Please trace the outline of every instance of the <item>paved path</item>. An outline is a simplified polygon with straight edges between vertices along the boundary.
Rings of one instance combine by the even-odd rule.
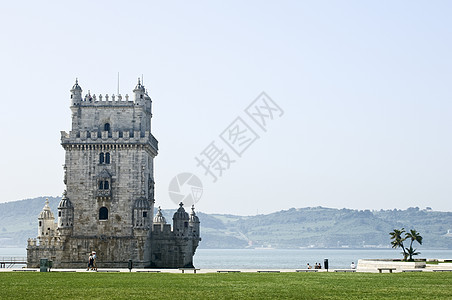
[[[233,272],[250,273],[294,273],[304,269],[270,269],[261,268],[257,269],[197,269],[196,274],[209,273],[229,273]],[[143,273],[183,273],[178,269],[132,269],[131,272]],[[17,267],[15,268],[4,268],[0,269],[0,272],[40,272],[39,268],[21,268]],[[130,272],[128,268],[115,268],[107,269],[99,268],[97,273],[114,273],[121,272],[126,273]],[[51,269],[51,272],[70,272],[93,273],[96,271],[87,271],[84,267],[79,269]],[[366,269],[357,269],[356,272],[378,273],[378,270]],[[424,269],[419,269],[425,272],[433,272],[438,268],[430,268],[428,267]],[[332,273],[338,273],[334,271],[352,270],[350,269],[329,269],[328,271]],[[447,268],[441,268],[441,271],[452,271],[452,266]],[[314,273],[323,272],[327,272],[327,269],[319,269]],[[185,274],[193,274],[193,271],[185,270]],[[397,270],[393,272],[402,272],[402,270]]]

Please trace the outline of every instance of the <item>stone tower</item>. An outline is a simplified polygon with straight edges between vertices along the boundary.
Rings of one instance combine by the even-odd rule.
[[[58,223],[52,227],[54,217],[47,204],[40,215],[38,239],[43,235],[52,236],[54,240],[53,247],[46,247],[43,243],[30,240],[27,252],[29,267],[39,263],[39,257],[53,259],[55,267],[79,267],[87,261],[87,254],[92,251],[97,251],[98,263],[101,267],[125,267],[131,258],[135,267],[159,267],[172,268],[192,265],[192,259],[199,240],[199,221],[193,223],[181,205],[175,216],[173,230],[162,224],[160,233],[153,226],[154,204],[154,158],[158,153],[158,142],[151,133],[152,101],[138,78],[138,83],[133,91],[133,100],[127,94],[123,100],[122,95],[92,95],[89,91],[83,98],[81,89],[77,80],[71,90],[72,129],[69,133],[61,131],[61,143],[65,151],[64,178],[66,189],[58,207]],[[161,244],[170,245],[170,258],[162,260]],[[197,232],[196,237],[192,235],[193,230]],[[184,231],[185,237],[179,236]],[[190,234],[190,242],[186,239]]]

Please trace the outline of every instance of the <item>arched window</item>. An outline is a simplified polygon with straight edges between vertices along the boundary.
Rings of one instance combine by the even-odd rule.
[[[109,189],[109,182],[108,181],[104,181],[104,189],[107,190]]]
[[[106,164],[110,164],[110,154],[108,151],[105,155],[105,162]]]
[[[143,217],[146,218],[147,218],[147,211],[143,211]]]
[[[103,190],[104,188],[104,183],[105,182],[101,181],[99,183],[99,190]]]
[[[103,164],[104,162],[104,154],[102,151],[99,155],[99,164]]]
[[[101,207],[99,210],[99,220],[107,220],[108,218],[108,209],[105,207]]]
[[[110,124],[109,123],[105,123],[104,127],[104,131],[110,131]]]

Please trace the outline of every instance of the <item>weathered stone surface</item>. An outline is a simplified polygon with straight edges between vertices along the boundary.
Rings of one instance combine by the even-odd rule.
[[[133,91],[135,100],[122,101],[122,97],[118,96],[116,101],[98,101],[106,98],[92,96],[88,93],[82,100],[82,91],[77,81],[71,91],[72,130],[68,133],[61,131],[61,143],[66,152],[64,170],[64,181],[66,188],[58,209],[58,222],[54,224],[54,216],[46,204],[39,217],[38,238],[29,240],[27,250],[28,267],[38,267],[40,258],[52,259],[55,268],[73,268],[86,266],[89,253],[96,250],[98,267],[126,267],[129,259],[133,261],[134,267],[147,267],[174,268],[192,266],[193,256],[200,240],[199,231],[199,221],[193,210],[189,218],[181,204],[173,219],[173,231],[170,225],[153,225],[154,197],[154,172],[153,160],[158,152],[158,143],[151,133],[152,102],[140,81]]]

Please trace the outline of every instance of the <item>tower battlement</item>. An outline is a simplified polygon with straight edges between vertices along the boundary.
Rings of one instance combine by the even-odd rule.
[[[103,131],[71,131],[68,133],[64,131],[61,131],[61,143],[64,148],[79,145],[90,145],[97,146],[98,149],[102,149],[107,143],[112,147],[122,145],[135,145],[150,146],[157,156],[158,146],[158,140],[148,131],[143,132],[137,131],[115,131],[111,132]]]
[[[115,106],[127,106],[134,105],[137,103],[136,102],[130,99],[128,94],[126,94],[124,98],[121,94],[116,95],[114,94],[110,95],[106,94],[104,96],[101,94],[97,95],[86,94],[85,97],[78,102],[78,105],[87,106],[106,106],[110,105]]]

